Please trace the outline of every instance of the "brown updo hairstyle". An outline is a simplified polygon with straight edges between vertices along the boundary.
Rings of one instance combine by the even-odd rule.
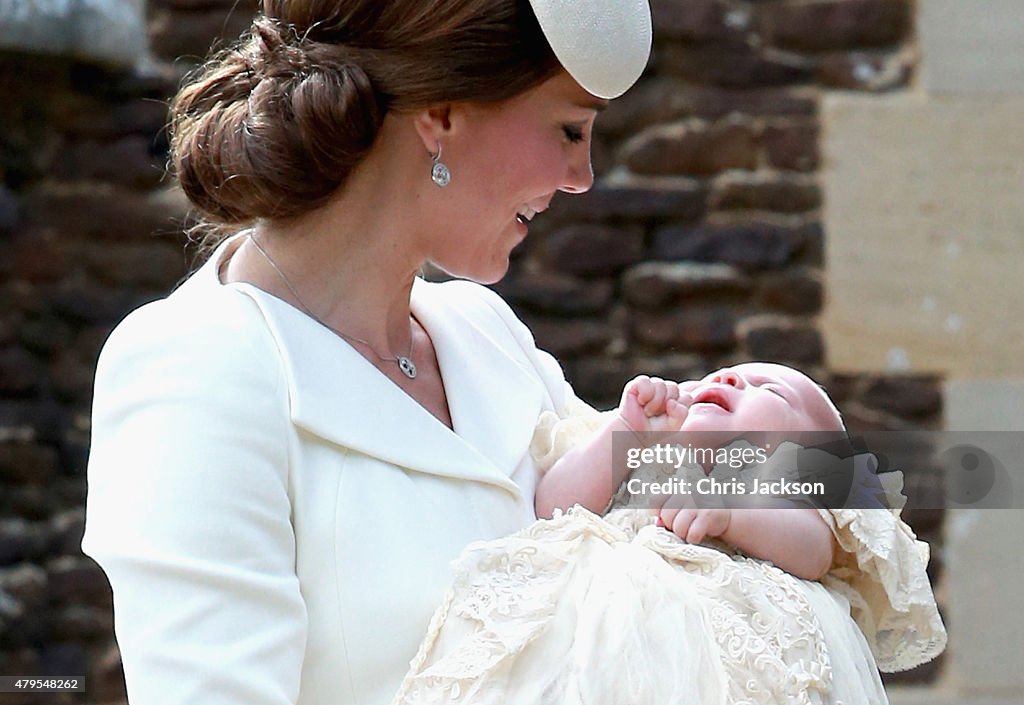
[[[512,97],[546,80],[559,67],[527,0],[263,0],[263,11],[239,40],[213,57],[188,78],[171,105],[171,166],[186,196],[198,210],[213,238],[259,219],[287,219],[324,205],[370,148],[387,111],[408,111],[447,101],[493,102]]]

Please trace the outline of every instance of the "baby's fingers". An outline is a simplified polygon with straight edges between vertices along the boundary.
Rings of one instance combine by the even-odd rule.
[[[634,395],[638,404],[642,407],[646,406],[654,396],[655,388],[651,379],[645,375],[641,375],[631,380],[627,385],[627,392]]]
[[[657,378],[651,378],[650,381],[653,391],[651,398],[644,404],[644,409],[645,413],[648,417],[652,417],[660,415],[664,413],[668,390],[664,380]]]
[[[671,399],[666,402],[666,411],[672,422],[672,430],[679,430],[688,415],[689,403],[683,403],[678,400]]]

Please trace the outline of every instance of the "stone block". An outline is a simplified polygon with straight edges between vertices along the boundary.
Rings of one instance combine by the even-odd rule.
[[[612,339],[614,332],[611,325],[606,320],[577,318],[569,319],[558,319],[529,316],[524,319],[533,333],[538,347],[551,353],[557,358],[579,356],[587,353],[603,351]]]
[[[29,395],[36,391],[42,379],[40,364],[34,357],[21,347],[8,346],[0,349],[0,395],[11,397]]]
[[[715,123],[693,120],[650,128],[628,141],[622,149],[622,161],[634,172],[640,174],[705,176],[719,173],[728,169],[753,169],[757,166],[758,152],[757,134],[753,126],[736,118]]]
[[[11,250],[12,277],[32,283],[53,282],[68,277],[75,267],[77,257],[77,245],[72,239],[60,237],[58,233],[51,230],[34,228],[21,230],[13,239]]]
[[[983,5],[957,0],[921,0],[918,4],[917,29],[920,50],[925,59],[922,63],[922,88],[930,93],[957,94],[1024,94],[1024,63],[1021,59],[1024,42],[1024,25],[1021,21],[1021,6],[1019,0],[986,0]]]
[[[578,396],[599,408],[612,408],[616,406],[624,386],[632,377],[630,364],[622,359],[599,356],[586,356],[566,362],[565,367],[567,376]]]
[[[596,276],[614,274],[624,268],[641,260],[644,254],[643,232],[638,228],[618,228],[595,224],[577,224],[561,228],[545,239],[540,247],[540,257],[556,270],[571,274]]]
[[[710,199],[710,207],[714,210],[732,210],[743,209],[790,213],[806,212],[821,206],[821,193],[815,179],[807,176],[781,173],[732,171],[724,173],[715,179]]]
[[[731,264],[746,269],[778,268],[790,262],[794,254],[794,242],[800,228],[766,220],[735,220],[731,222],[721,220],[691,227],[683,226],[666,226],[655,231],[652,248],[654,257],[664,260],[688,260],[702,262],[715,262]]]
[[[93,668],[89,674],[90,692],[97,702],[110,703],[114,705],[126,705],[124,675],[120,655],[115,642],[111,639],[107,648],[102,651],[94,661]]]
[[[128,67],[145,55],[146,46],[143,19],[144,9],[142,0],[25,0],[0,5],[0,49],[56,55],[67,55],[82,59]]]
[[[6,502],[12,515],[18,516],[33,521],[46,521],[58,508],[57,498],[45,488],[35,485],[25,485],[27,486],[14,487],[7,490]]]
[[[53,167],[53,173],[58,178],[70,181],[94,181],[120,184],[134,188],[156,187],[165,177],[165,156],[155,155],[151,138],[138,135],[129,135],[110,142],[84,141],[67,145],[62,149]]]
[[[919,59],[914,50],[906,48],[898,50],[889,50],[842,52],[828,53],[820,57],[816,75],[819,83],[830,88],[878,92],[907,88],[912,78]]]
[[[868,385],[861,398],[866,406],[907,418],[919,418],[940,415],[942,410],[941,380],[934,376],[888,376],[878,377]]]
[[[44,673],[65,674],[83,674],[87,672],[88,664],[88,657],[83,644],[64,641],[50,641],[44,644],[40,650],[40,662]]]
[[[60,444],[66,421],[62,409],[51,401],[23,400],[12,400],[0,397],[0,441],[32,442],[37,441],[49,444]]]
[[[909,0],[813,0],[809,2],[761,3],[756,8],[756,27],[767,43],[784,48],[809,52],[860,48],[892,45],[909,38],[913,23],[912,7]]]
[[[50,365],[49,371],[54,393],[58,399],[73,401],[79,399],[89,398],[93,387],[95,367],[95,356],[89,356],[78,350],[68,350],[58,353]]]
[[[181,10],[198,10],[219,8],[223,11],[229,9],[238,5],[237,0],[150,0],[154,6],[171,8]]]
[[[654,349],[687,352],[712,352],[732,349],[736,344],[736,313],[728,307],[706,305],[689,309],[682,309],[658,313],[641,311],[634,311],[629,320],[631,336],[640,343]]]
[[[762,141],[768,163],[774,168],[801,171],[815,171],[820,164],[819,141],[819,127],[813,123],[792,122],[787,124],[775,124],[766,126],[762,134]]]
[[[708,359],[701,355],[673,353],[674,354],[651,356],[643,355],[634,357],[629,360],[632,376],[643,374],[677,382],[703,378],[709,369]]]
[[[12,567],[0,569],[0,591],[17,601],[22,609],[40,609],[45,606],[48,600],[46,571],[38,566],[28,563],[22,563]]]
[[[808,315],[815,314],[821,311],[824,303],[824,290],[821,270],[804,267],[799,267],[776,273],[768,273],[761,276],[758,281],[754,301],[757,306],[786,313]]]
[[[9,674],[20,674],[29,675],[38,673],[39,663],[39,655],[37,649],[25,646],[18,648],[12,649],[8,651],[0,652],[0,673]]]
[[[655,47],[653,61],[657,70],[669,75],[680,76],[699,85],[709,85],[736,88],[758,88],[806,83],[814,77],[815,61],[802,56],[768,47],[752,46],[744,42],[733,45],[714,44],[693,46],[670,43]]]
[[[81,542],[84,535],[85,521],[85,513],[83,507],[75,507],[53,515],[49,522],[50,538],[50,546],[49,551],[51,555],[81,555]]]
[[[237,4],[228,8],[214,7],[191,10],[180,10],[167,7],[156,7],[151,11],[148,26],[149,39],[152,50],[157,57],[170,60],[180,57],[201,60],[210,53],[211,49],[235,40],[251,25],[253,14]]]
[[[580,195],[565,195],[554,199],[549,210],[544,217],[549,217],[562,221],[581,221],[635,220],[642,221],[671,219],[676,222],[686,222],[698,220],[706,212],[707,190],[701,180],[685,177],[644,177],[616,174],[600,182],[588,192]]]
[[[521,306],[542,313],[551,313],[569,316],[604,313],[611,306],[613,295],[613,284],[610,279],[588,281],[558,272],[542,271],[525,271],[504,279],[494,288],[516,308]]]
[[[54,292],[51,299],[54,310],[60,315],[78,322],[96,324],[114,324],[135,308],[135,296],[132,292],[117,288],[101,286],[90,282],[70,281],[60,285]]]
[[[92,140],[107,142],[130,135],[142,135],[151,140],[151,144],[162,144],[161,133],[168,123],[169,116],[166,96],[175,93],[175,85],[167,86],[167,92],[159,98],[133,97],[123,103],[111,105],[92,96],[85,97],[77,95],[65,99],[68,104],[61,105],[55,116],[56,125],[70,140]]]
[[[16,227],[20,219],[20,206],[18,196],[5,186],[0,183],[0,238],[3,238],[10,234]]]
[[[89,273],[106,284],[123,287],[170,290],[187,272],[186,256],[181,246],[162,240],[153,239],[149,242],[115,243],[87,243],[83,249],[84,261]]]
[[[48,356],[59,350],[67,348],[71,343],[74,337],[70,325],[65,321],[52,314],[40,316],[27,317],[19,328],[19,341],[30,351],[41,356]]]
[[[24,323],[24,317],[21,312],[13,311],[3,311],[0,308],[0,349],[11,346],[18,341],[18,332]],[[1,269],[0,274],[4,274]]]
[[[632,134],[650,125],[677,120],[692,115],[691,95],[687,82],[675,77],[654,76],[643,77],[628,91],[622,96],[611,102],[595,121],[595,133],[617,137],[628,134]]]
[[[748,11],[731,7],[721,0],[692,0],[682,3],[677,0],[651,0],[652,23],[656,36],[698,42],[720,40],[731,36],[735,36],[749,25],[750,15]]]
[[[724,299],[742,299],[750,289],[750,282],[734,267],[722,264],[704,264],[681,262],[650,262],[639,264],[626,271],[622,279],[622,290],[627,301],[634,307],[645,309],[655,309],[674,304],[692,302],[697,299],[720,301]]]
[[[1020,198],[1021,157],[1024,153],[1024,133],[1017,128],[1024,105],[1022,97],[958,96],[869,96],[846,94],[828,96],[823,109],[825,162],[822,181],[825,188],[829,300],[821,322],[829,340],[830,365],[845,370],[939,372],[955,377],[1020,377],[1024,372],[1024,328],[1007,322],[1024,319],[1024,299],[1019,295],[1021,259],[1024,254],[1024,200]]]
[[[0,566],[5,566],[25,561],[37,561],[45,554],[47,543],[45,527],[37,522],[31,522],[19,517],[0,519]]]
[[[690,89],[689,101],[696,116],[708,119],[719,119],[734,113],[745,115],[749,117],[814,117],[817,112],[817,94],[814,89],[802,88],[764,88],[734,89],[694,87]]]
[[[79,603],[103,605],[109,600],[110,588],[105,573],[92,559],[80,555],[78,556],[62,556],[49,560],[46,566],[51,598],[56,602],[66,604]]]
[[[1019,553],[1020,537],[1024,531],[1024,512],[1011,510],[950,509],[946,526],[946,592],[949,605],[949,627],[957,648],[950,648],[947,681],[962,691],[1001,693],[1013,692],[1018,696],[1024,689],[1024,671],[1020,667],[1020,654],[1024,652],[1024,592],[1018,588],[1024,578]]]
[[[776,362],[798,366],[821,365],[824,357],[824,347],[820,332],[813,325],[769,317],[756,317],[742,322],[740,335],[745,349],[751,359],[769,362]]]
[[[112,185],[82,184],[52,184],[39,187],[25,193],[23,200],[25,230],[48,230],[68,238],[86,240],[123,240],[147,238],[156,233],[178,235],[189,210],[187,201],[177,187],[147,192],[138,192]]]
[[[925,470],[904,473],[904,492],[908,501],[901,514],[901,518],[917,532],[930,532],[941,531],[945,514],[946,495],[945,490],[945,478],[941,472],[930,472]]]
[[[71,605],[55,610],[51,622],[52,638],[61,641],[85,641],[103,638],[109,638],[113,631],[113,615],[109,609],[90,606],[76,605]]]

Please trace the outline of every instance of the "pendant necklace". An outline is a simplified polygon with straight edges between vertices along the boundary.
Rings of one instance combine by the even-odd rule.
[[[418,371],[412,359],[413,340],[411,335],[408,354],[389,357],[381,356],[368,341],[349,335],[327,324],[312,312],[305,304],[288,278],[283,271],[261,245],[251,232],[248,236],[255,247],[274,269],[282,280],[304,313],[324,327],[346,340],[361,343],[371,350],[380,360],[388,362],[396,362],[403,374],[410,379],[414,379]]]

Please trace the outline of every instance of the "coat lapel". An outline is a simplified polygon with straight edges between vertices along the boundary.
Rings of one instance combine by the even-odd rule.
[[[544,393],[539,380],[527,373],[525,354],[500,339],[502,321],[491,311],[490,321],[482,321],[441,292],[444,286],[417,280],[413,288],[412,309],[434,342],[455,431],[448,428],[339,337],[287,303],[248,284],[232,284],[251,297],[262,310],[282,355],[290,394],[292,423],[333,443],[418,472],[495,484],[518,496],[521,490],[509,477],[522,459],[542,408]]]
[[[513,337],[506,324],[489,305],[476,297],[466,298],[466,288],[432,283],[417,279],[413,287],[412,310],[431,337],[439,363],[455,431],[461,439],[487,458],[504,475],[509,476],[519,464],[528,448],[546,397],[546,392],[531,362]]]

